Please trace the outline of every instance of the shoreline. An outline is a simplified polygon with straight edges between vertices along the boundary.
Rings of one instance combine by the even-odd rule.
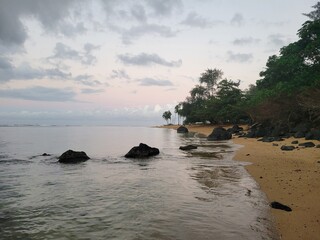
[[[320,195],[319,191],[320,187],[320,148],[306,148],[300,147],[292,151],[283,151],[279,148],[283,145],[290,145],[293,140],[298,140],[300,144],[307,141],[303,139],[288,138],[280,142],[267,143],[258,141],[254,138],[244,138],[232,137],[233,143],[244,146],[237,150],[233,159],[237,161],[242,161],[252,163],[244,167],[258,184],[260,188],[266,195],[269,202],[276,201],[280,202],[292,208],[292,212],[287,212],[270,208],[270,211],[275,221],[275,227],[281,239],[289,240],[300,239],[320,239]],[[207,125],[187,125],[188,131],[209,135],[215,126]],[[171,125],[169,126],[161,126],[161,128],[177,129],[178,125]],[[320,141],[313,141],[316,145],[320,144]],[[278,147],[273,145],[278,143]]]

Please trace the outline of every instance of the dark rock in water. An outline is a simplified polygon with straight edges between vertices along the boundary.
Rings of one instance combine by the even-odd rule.
[[[299,146],[306,147],[315,147],[315,144],[312,142],[306,142],[304,143],[300,143]]]
[[[290,207],[275,201],[273,202],[271,202],[270,206],[275,209],[283,210],[289,212],[293,211],[292,210]]]
[[[292,141],[291,144],[296,144],[300,143],[296,140],[294,141]]]
[[[51,156],[51,154],[43,153],[42,156]]]
[[[157,155],[160,153],[158,148],[154,148],[147,145],[143,143],[140,143],[139,146],[136,146],[131,149],[125,156],[127,158],[144,158]]]
[[[208,136],[207,140],[211,141],[228,140],[232,138],[232,134],[225,129],[221,127],[216,127],[218,128],[214,128],[213,132]]]
[[[281,150],[286,151],[291,151],[295,149],[295,146],[287,146],[283,145],[282,147],[281,145]]]
[[[184,126],[180,126],[177,130],[177,133],[188,133],[189,131],[187,130],[189,129]]]
[[[188,150],[197,149],[197,146],[193,145],[188,145],[186,146],[180,146],[180,148],[178,149],[183,150]]]
[[[59,162],[62,163],[76,163],[85,161],[89,159],[90,159],[85,152],[81,151],[77,151],[69,150],[65,152],[59,157]]]

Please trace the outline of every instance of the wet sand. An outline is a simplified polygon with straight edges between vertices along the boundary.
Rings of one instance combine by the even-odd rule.
[[[286,205],[292,208],[292,213],[274,209],[270,209],[275,219],[277,229],[281,238],[285,240],[293,240],[298,239],[315,240],[320,239],[320,148],[306,148],[300,147],[292,151],[283,151],[279,148],[283,145],[296,145],[290,143],[294,140],[298,140],[301,143],[307,140],[290,138],[280,142],[266,143],[257,141],[257,139],[249,139],[234,137],[232,142],[245,146],[238,150],[234,158],[236,160],[253,163],[245,167],[260,186],[261,190],[266,194],[269,201],[277,201]],[[212,132],[214,126],[207,126],[191,125],[186,127],[192,132],[196,132],[208,135]],[[165,126],[165,128],[177,129],[177,126]],[[320,141],[313,141],[316,145],[320,144]],[[278,147],[273,145],[278,143]]]

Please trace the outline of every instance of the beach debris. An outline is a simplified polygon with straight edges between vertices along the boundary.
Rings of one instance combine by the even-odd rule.
[[[296,140],[294,141],[292,141],[291,144],[296,144],[300,143]]]
[[[228,140],[232,138],[232,134],[222,127],[216,127],[218,128],[214,128],[212,132],[207,138],[207,140],[212,141]]]
[[[188,133],[189,131],[187,130],[189,129],[184,126],[180,126],[177,130],[177,133]]]
[[[301,143],[297,146],[308,147],[315,147],[315,144],[312,142],[304,142],[306,143]]]
[[[282,147],[281,145],[281,150],[286,151],[291,151],[295,149],[295,146],[289,146],[283,145]]]
[[[282,210],[289,212],[293,211],[292,210],[290,207],[276,201],[274,201],[270,203],[271,208]]]
[[[127,158],[144,158],[154,156],[159,154],[160,153],[158,148],[151,147],[146,144],[142,143],[140,143],[139,146],[135,146],[124,156]]]
[[[193,145],[188,145],[184,146],[180,146],[179,149],[182,150],[186,150],[184,151],[188,150],[197,149],[197,146]]]
[[[69,150],[65,152],[59,157],[59,162],[62,163],[75,163],[87,161],[89,159],[90,159],[85,152],[81,151],[77,151]]]

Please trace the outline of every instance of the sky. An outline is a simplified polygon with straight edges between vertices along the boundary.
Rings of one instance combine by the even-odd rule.
[[[157,0],[0,0],[0,124],[83,125],[149,125],[165,124],[162,113],[167,110],[173,111],[174,106],[185,99],[192,88],[196,85],[201,74],[207,69],[222,69],[225,78],[242,81],[240,86],[243,90],[258,80],[269,56],[279,53],[280,48],[298,39],[296,33],[308,18],[301,13],[310,13],[317,0]]]

